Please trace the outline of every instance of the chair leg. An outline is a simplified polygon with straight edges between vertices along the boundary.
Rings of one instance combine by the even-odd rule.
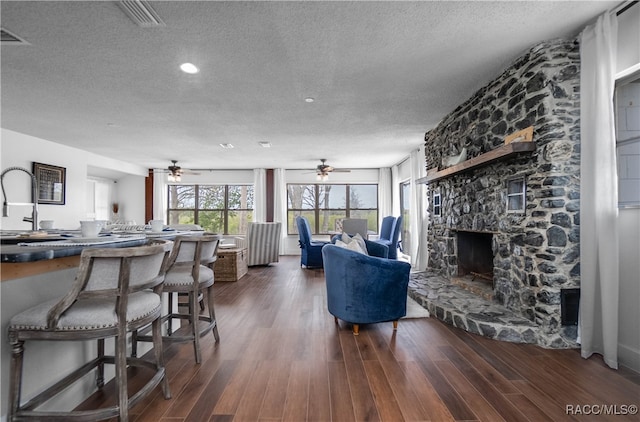
[[[396,320],[394,321],[393,322],[393,327],[394,331],[397,330],[398,326],[398,321]]]
[[[338,323],[339,322],[337,317],[335,315],[334,317],[334,321],[337,325]]]
[[[200,310],[203,311],[205,310],[204,296],[200,296],[199,294],[198,299],[200,307]]]
[[[24,342],[18,340],[10,333],[11,354],[10,379],[8,402],[8,409],[7,420],[10,422],[14,420],[20,406],[22,373],[23,362]]]
[[[207,288],[206,302],[207,300],[207,306],[209,310],[209,317],[212,323],[214,323],[212,330],[216,344],[220,340],[217,326],[217,322],[215,314],[214,303],[214,298],[213,285]],[[204,305],[204,299],[200,304]]]
[[[98,339],[97,344],[97,355],[100,360],[100,362],[98,366],[97,371],[96,385],[98,389],[102,389],[104,385],[104,364],[103,359],[105,355],[105,339]]]
[[[133,330],[132,333],[131,341],[132,347],[131,356],[133,357],[137,357],[137,342],[138,332],[137,330]]]
[[[159,316],[158,318],[152,322],[152,336],[154,348],[154,352],[156,363],[158,369],[162,368],[165,372],[162,382],[162,386],[163,394],[165,399],[171,399],[171,394],[168,381],[168,377],[164,363],[164,356],[162,343],[161,326],[161,320]]]
[[[169,316],[167,320],[168,324],[167,329],[167,335],[169,336],[173,333],[172,326],[172,320],[173,318],[171,316],[173,312],[173,296],[172,292],[167,292],[168,304],[168,316]]]
[[[359,324],[353,324],[353,334],[357,336],[358,334],[359,336]]]
[[[116,383],[118,391],[119,422],[128,422],[128,400],[127,377],[126,346],[126,335],[123,328],[115,338],[115,361]]]
[[[198,325],[199,316],[197,312],[190,312],[191,327],[194,339],[193,343],[196,363],[200,364],[201,360],[199,342],[200,338],[199,331],[199,323]],[[189,295],[190,309],[195,310],[197,306],[198,296],[198,292],[190,292]]]

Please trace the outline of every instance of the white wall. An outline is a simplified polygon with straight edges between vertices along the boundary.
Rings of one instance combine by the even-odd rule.
[[[4,129],[0,131],[0,166],[1,170],[16,166],[32,171],[32,161],[66,168],[66,180],[65,205],[38,204],[39,220],[54,220],[56,228],[75,229],[79,227],[79,221],[87,218],[87,188],[86,181],[88,176],[92,175],[111,178],[118,181],[116,191],[122,191],[121,195],[116,193],[114,197],[122,198],[124,213],[130,213],[132,219],[144,222],[144,178],[148,171],[140,166],[105,157],[38,138]],[[24,172],[12,171],[5,175],[4,186],[9,202],[31,202],[31,180]],[[5,230],[31,230],[31,223],[22,222],[22,217],[31,216],[31,206],[10,206],[8,211],[9,217],[2,218],[0,227]]]

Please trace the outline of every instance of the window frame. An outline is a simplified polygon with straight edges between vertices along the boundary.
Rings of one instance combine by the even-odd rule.
[[[314,216],[314,221],[310,223],[312,235],[331,235],[333,231],[321,232],[320,230],[321,212],[345,212],[344,218],[352,218],[351,213],[354,211],[375,211],[376,218],[376,222],[378,221],[379,213],[379,192],[377,183],[287,183],[286,187],[287,197],[287,235],[298,235],[296,224],[289,224],[289,217],[293,214],[293,219],[297,216],[312,212]],[[354,208],[350,207],[351,197],[351,192],[350,190],[352,186],[374,186],[376,193],[376,208]],[[321,190],[319,186],[345,186],[345,208],[319,207]],[[290,208],[291,202],[289,198],[290,186],[299,186],[314,187],[314,208]],[[378,232],[377,224],[374,232]]]
[[[255,191],[254,185],[249,183],[227,184],[211,184],[213,183],[197,184],[172,183],[167,185],[167,205],[166,218],[170,225],[172,212],[193,212],[193,224],[200,224],[200,213],[205,212],[222,212],[222,233],[218,234],[229,235],[246,235],[246,232],[242,233],[229,233],[229,212],[248,212],[248,218],[247,223],[253,221],[253,213],[255,210],[255,202],[253,208],[231,208],[229,203],[230,197],[229,193],[231,188],[245,186],[254,189],[253,195]],[[200,198],[200,187],[223,187],[224,204],[224,208],[202,208],[199,206]],[[193,199],[194,203],[194,208],[171,208],[171,188],[178,186],[192,187],[194,190],[194,195]]]
[[[525,176],[520,176],[516,177],[513,177],[506,180],[506,191],[505,195],[506,201],[506,210],[507,214],[524,214],[526,211],[527,200],[526,202],[527,182]],[[511,208],[511,198],[521,198],[521,208]],[[511,185],[517,183],[521,183],[517,192],[510,193],[509,189]]]

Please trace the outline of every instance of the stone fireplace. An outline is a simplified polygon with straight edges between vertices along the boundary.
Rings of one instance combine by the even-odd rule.
[[[469,273],[490,284],[495,302],[531,323],[536,333],[529,340],[547,348],[576,347],[576,325],[561,325],[561,291],[579,287],[579,210],[580,175],[579,113],[579,47],[576,41],[554,40],[536,45],[515,61],[509,68],[443,119],[439,125],[425,135],[427,177],[422,181],[427,184],[429,200],[429,227],[426,241],[429,246],[428,271],[448,279]],[[533,126],[533,142],[522,148],[515,146],[512,152],[503,154],[506,136]],[[466,151],[466,161],[450,170],[442,163]],[[468,167],[465,163],[479,163]]]

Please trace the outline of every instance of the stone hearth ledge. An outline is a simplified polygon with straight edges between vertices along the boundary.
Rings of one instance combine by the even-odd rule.
[[[539,344],[538,337],[538,327],[532,322],[497,303],[483,298],[460,287],[452,284],[444,277],[432,272],[411,272],[408,290],[408,295],[425,308],[436,318],[446,323],[473,333],[497,340],[518,343]]]

